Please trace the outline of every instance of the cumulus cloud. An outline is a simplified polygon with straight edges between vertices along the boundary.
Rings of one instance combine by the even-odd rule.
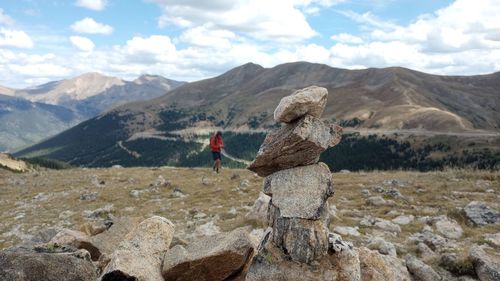
[[[359,44],[363,43],[363,39],[357,36],[352,35],[347,33],[339,33],[341,34],[331,36],[331,39],[340,43],[355,44]]]
[[[13,18],[4,13],[3,9],[1,7],[0,10],[0,24],[11,25],[13,25],[15,22]]]
[[[408,25],[398,25],[381,19],[371,13],[360,14],[350,11],[343,11],[343,15],[362,25],[366,34],[366,40],[352,45],[347,44],[351,34],[331,36],[338,43],[331,47],[333,58],[331,62],[343,67],[369,67],[402,66],[439,74],[474,74],[497,71],[500,58],[500,41],[496,40],[500,30],[500,22],[497,18],[500,13],[500,6],[497,0],[481,0],[475,1],[457,0],[451,4],[433,13],[421,15]]]
[[[19,30],[15,30],[3,28],[0,28],[0,47],[2,46],[6,46],[22,48],[31,48],[35,45],[34,44],[31,38],[23,31]]]
[[[92,40],[89,39],[85,37],[77,36],[70,36],[69,38],[71,43],[78,49],[81,51],[86,52],[92,52],[95,46],[95,45]]]
[[[189,1],[175,0],[149,0],[158,4],[162,9],[163,13],[158,21],[159,27],[164,27],[168,25],[175,25],[184,28],[192,28],[209,23],[212,28],[220,30],[226,30],[235,33],[241,33],[242,35],[261,40],[270,40],[286,42],[295,42],[311,38],[318,34],[311,27],[307,21],[305,16],[300,7],[308,6],[306,2],[312,3],[314,1],[278,1],[256,0],[225,0],[209,1],[193,0]]]
[[[113,28],[110,26],[102,23],[96,22],[93,18],[87,17],[83,19],[72,24],[71,27],[73,31],[81,33],[110,35],[113,31]]]
[[[78,6],[93,10],[99,11],[104,10],[107,4],[107,1],[105,0],[77,0],[75,3],[76,6]]]

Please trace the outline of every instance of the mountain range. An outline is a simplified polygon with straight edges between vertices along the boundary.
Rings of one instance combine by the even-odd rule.
[[[87,73],[74,78],[51,82],[41,85],[24,89],[13,89],[0,86],[0,111],[0,151],[11,150],[33,144],[45,138],[52,136],[81,122],[120,105],[133,101],[146,100],[159,96],[185,83],[154,75],[143,75],[132,81],[128,81],[115,77],[107,76],[97,73]]]
[[[419,132],[464,133],[500,132],[500,73],[472,76],[445,76],[433,75],[398,67],[378,69],[350,70],[335,68],[326,65],[302,62],[284,64],[268,69],[250,62],[213,78],[185,84],[154,99],[125,104],[82,123],[52,138],[18,153],[25,156],[43,156],[71,162],[78,165],[103,166],[126,162],[136,165],[169,164],[190,161],[189,156],[205,147],[194,137],[218,129],[227,132],[260,132],[279,126],[273,119],[273,111],[280,99],[298,89],[313,85],[325,87],[330,92],[323,118],[337,122],[346,127],[353,127],[357,130],[375,130],[382,133],[403,130]],[[153,148],[162,152],[155,156]]]

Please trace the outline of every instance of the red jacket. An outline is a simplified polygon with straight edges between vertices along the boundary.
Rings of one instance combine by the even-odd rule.
[[[215,152],[221,152],[221,148],[224,146],[222,137],[212,136],[210,139],[210,146],[212,151]]]

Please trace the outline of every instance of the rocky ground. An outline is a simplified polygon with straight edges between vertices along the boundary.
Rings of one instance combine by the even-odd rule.
[[[251,225],[256,235],[264,228],[266,207],[252,215],[252,207],[262,188],[262,179],[250,171],[225,169],[218,176],[208,169],[198,168],[194,169],[162,167],[158,168],[116,168],[103,169],[42,170],[25,173],[15,173],[0,169],[0,249],[11,247],[41,230],[51,227],[78,229],[87,222],[93,222],[110,217],[135,217],[142,219],[155,215],[169,218],[175,225],[174,239],[181,239],[188,243],[195,238],[235,229],[241,226]],[[500,209],[500,172],[451,170],[443,172],[422,173],[397,171],[385,172],[351,173],[347,171],[333,174],[335,194],[329,201],[332,219],[329,228],[358,247],[365,246],[387,255],[395,255],[406,260],[407,267],[423,268],[420,262],[424,262],[442,276],[476,276],[469,253],[472,245],[486,245],[490,255],[500,252],[500,221],[479,226],[471,221],[480,222],[471,211],[488,206],[491,217],[497,216]],[[413,260],[407,255],[416,256],[418,260]]]

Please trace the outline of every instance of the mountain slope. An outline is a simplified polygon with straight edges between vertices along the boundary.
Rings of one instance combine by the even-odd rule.
[[[88,73],[69,79],[59,81],[55,81],[34,87],[15,91],[15,95],[31,101],[63,106],[68,108],[77,110],[88,118],[93,117],[104,111],[127,102],[145,100],[160,96],[184,83],[159,76],[149,75],[144,75],[133,81],[128,81],[115,77],[107,76],[93,72]]]
[[[8,151],[35,143],[47,137],[58,133],[84,120],[83,117],[73,111],[63,107],[28,101],[23,99],[2,95],[0,95],[0,151]]]
[[[352,70],[334,68],[324,65],[301,62],[280,65],[269,69],[250,63],[231,70],[217,77],[183,85],[160,97],[144,102],[135,102],[118,107],[100,116],[87,121],[49,140],[22,151],[17,155],[43,155],[81,165],[104,166],[116,163],[135,165],[193,162],[188,157],[197,157],[203,148],[193,135],[204,133],[218,129],[242,132],[265,130],[277,126],[273,120],[273,111],[280,99],[297,89],[313,85],[326,87],[330,94],[323,118],[337,121],[346,126],[383,131],[413,130],[463,133],[464,132],[490,131],[499,132],[500,125],[500,74],[463,77],[451,77],[431,75],[403,68]],[[163,153],[164,162],[160,162],[154,155],[154,149]],[[146,154],[155,159],[150,161],[144,158]]]

